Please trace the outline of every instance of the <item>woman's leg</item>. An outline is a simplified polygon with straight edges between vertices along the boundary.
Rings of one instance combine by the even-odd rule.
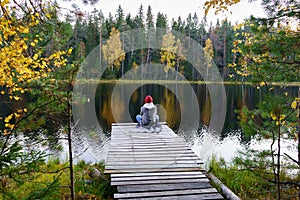
[[[141,115],[137,115],[136,118],[136,119],[138,123],[137,127],[141,126],[141,119],[142,119]]]

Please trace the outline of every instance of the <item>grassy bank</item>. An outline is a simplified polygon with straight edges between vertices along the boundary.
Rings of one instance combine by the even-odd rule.
[[[42,165],[41,165],[37,171],[30,173],[22,173],[13,181],[7,178],[6,186],[6,195],[2,194],[0,195],[0,199],[45,199],[43,200],[52,199],[70,199],[69,176],[69,170],[67,163],[63,163],[58,159],[53,159]],[[81,161],[74,166],[75,184],[76,199],[98,199],[96,200],[105,199],[111,199],[115,188],[111,187],[110,182],[109,175],[103,174],[104,168],[104,163],[90,164]],[[91,178],[91,174],[95,173],[95,169],[98,174]]]
[[[222,158],[218,159],[216,157],[212,157],[209,166],[209,171],[217,177],[224,184],[243,200],[262,199],[276,199],[276,186],[264,178],[262,178],[259,174],[249,170],[243,169],[239,165],[232,163],[226,163]],[[298,191],[294,188],[282,188],[282,199],[297,199],[297,193]],[[267,173],[269,175],[269,180],[272,180],[272,175],[269,171],[265,170],[263,173],[265,178]],[[285,172],[282,172],[282,177],[286,176]]]
[[[124,83],[124,84],[128,83],[132,84],[133,83],[154,84],[152,83],[171,84],[176,84],[174,83],[181,84],[192,84],[190,83],[197,84],[217,84],[232,85],[230,84],[237,85],[251,85],[254,83],[245,81],[244,82],[238,81],[223,81],[219,82],[209,81],[203,81],[197,80],[193,81],[187,80],[159,80],[147,79],[143,80],[127,79],[80,79],[76,79],[77,83],[81,83],[85,84],[89,83],[93,83],[97,84],[102,83]],[[271,86],[300,86],[300,82],[268,82],[267,84]]]

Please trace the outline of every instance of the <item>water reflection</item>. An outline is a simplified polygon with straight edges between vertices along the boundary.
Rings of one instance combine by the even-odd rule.
[[[111,124],[117,122],[135,122],[135,116],[140,113],[140,108],[144,103],[144,97],[149,94],[153,96],[154,102],[157,106],[161,121],[166,121],[170,128],[186,139],[194,151],[202,158],[207,158],[212,154],[217,154],[228,159],[235,155],[236,151],[241,149],[246,146],[258,145],[248,137],[245,137],[239,129],[236,110],[240,111],[244,108],[254,109],[257,103],[261,100],[261,91],[253,87],[245,85],[225,85],[226,97],[226,116],[223,129],[220,133],[216,134],[212,132],[208,132],[207,127],[210,125],[212,116],[212,100],[208,90],[205,84],[170,83],[166,84],[155,83],[141,84],[132,82],[124,83],[113,83],[101,83],[97,85],[96,95],[88,97],[95,100],[84,103],[95,104],[87,109],[83,106],[76,106],[77,112],[80,119],[78,123],[78,129],[75,133],[75,152],[82,158],[88,161],[98,161],[105,158],[108,146],[111,129]],[[92,121],[88,116],[96,111],[97,122]],[[291,87],[288,92],[295,96],[298,89]],[[90,94],[89,87],[84,87],[83,93]],[[181,102],[179,99],[185,99]],[[182,117],[187,115],[190,117]],[[220,101],[225,101],[221,98]],[[99,126],[94,123],[99,123]]]

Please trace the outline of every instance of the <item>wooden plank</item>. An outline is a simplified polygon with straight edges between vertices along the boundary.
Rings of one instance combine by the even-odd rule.
[[[201,189],[196,189],[186,190],[182,190],[176,191],[178,190],[168,191],[162,191],[164,192],[159,191],[155,192],[148,192],[130,193],[118,193],[114,194],[114,198],[125,198],[144,197],[155,197],[166,196],[183,195],[198,194],[202,194],[217,193],[217,190],[214,188],[205,188]]]
[[[204,174],[200,171],[190,171],[186,172],[156,172],[140,173],[123,173],[115,174],[111,174],[111,177],[130,177],[147,176],[157,176],[174,175],[200,175]]]
[[[130,142],[126,143],[122,142],[123,143],[110,144],[110,147],[114,147],[127,148],[131,148],[133,146],[137,148],[144,147],[162,147],[167,146],[172,147],[183,146],[187,146],[186,144],[179,142],[159,142],[139,143],[141,142],[134,143]]]
[[[192,179],[175,179],[157,180],[152,180],[134,181],[117,181],[111,182],[111,186],[130,185],[136,185],[151,184],[155,184],[172,183],[181,183],[198,182],[209,182],[209,179],[205,178],[196,178]]]
[[[207,177],[203,174],[199,174],[201,175],[173,175],[157,176],[153,176],[131,177],[121,177],[111,178],[111,182],[124,181],[134,181],[151,180],[157,180],[174,179],[192,179],[201,178],[205,178]]]
[[[138,165],[140,164],[134,165],[124,165],[126,166],[120,165],[114,165],[116,166],[110,165],[108,165],[104,168],[109,169],[119,169],[123,170],[130,169],[150,169],[155,168],[153,169],[164,168],[185,168],[192,167],[190,168],[197,167],[198,167],[198,164],[192,163],[190,164],[161,164],[143,165]]]
[[[129,151],[123,150],[125,151],[116,151],[118,152],[109,151],[108,155],[120,155],[118,154],[127,155],[143,155],[147,156],[148,154],[155,155],[161,155],[176,154],[180,154],[178,155],[189,153],[193,153],[192,150],[188,149],[186,150],[175,150],[161,151],[163,152],[159,151]]]
[[[191,168],[193,167],[188,167],[186,168],[162,168],[144,169],[106,169],[105,167],[104,173],[110,174],[117,173],[129,173],[138,172],[136,173],[145,172],[180,172],[195,171],[200,170],[198,171],[202,171],[204,170],[198,167]]]
[[[164,196],[157,198],[159,197],[148,197],[134,198],[130,198],[130,200],[165,200],[199,200],[203,199],[208,200],[222,200],[224,199],[223,196],[217,193],[212,193],[210,194],[203,194],[185,195],[168,196]],[[124,200],[129,198],[119,198],[119,200]]]
[[[141,192],[158,191],[173,190],[190,189],[194,189],[209,188],[212,186],[208,183],[210,182],[193,182],[189,183],[173,183],[155,184],[135,185],[130,185],[118,186],[117,189],[119,193],[126,192]]]
[[[135,157],[110,157],[108,161],[105,163],[112,162],[116,162],[121,161],[119,162],[128,161],[168,161],[191,160],[195,160],[200,163],[203,161],[196,156],[190,155],[192,156],[175,157],[142,157],[137,158]]]
[[[154,152],[177,151],[190,151],[192,150],[188,147],[177,147],[179,148],[174,147],[168,148],[169,147],[159,148],[146,148],[148,147],[144,148],[119,148],[115,147],[117,148],[113,148],[109,150],[110,153],[117,152],[121,152],[125,151],[132,152],[145,152],[149,151]]]
[[[109,146],[112,147],[109,151],[115,151],[119,149],[124,150],[124,149],[128,150],[132,150],[133,149],[137,150],[142,149],[140,150],[146,149],[159,151],[171,149],[171,150],[178,149],[182,149],[186,150],[187,149],[191,150],[191,148],[185,145],[179,144],[176,146],[170,146],[166,145],[160,146],[142,146],[144,145],[137,146],[133,145],[123,146]]]
[[[118,139],[114,139],[114,143],[112,145],[132,144],[142,145],[151,144],[157,144],[161,143],[166,144],[186,144],[186,142],[181,140],[173,139],[175,140],[165,139],[152,139],[154,140],[146,139],[132,139],[128,138],[124,139],[125,138],[121,139],[117,138]]]
[[[137,123],[112,123],[112,126],[136,126]],[[165,122],[158,122],[162,125],[167,125],[167,123]]]
[[[133,148],[137,149],[150,148],[156,148],[158,149],[167,147],[170,148],[177,148],[182,147],[186,148],[186,147],[190,148],[185,144],[183,143],[165,143],[157,144],[153,143],[147,144],[129,143],[125,143],[113,144],[111,142],[110,147],[113,148],[117,147],[115,148],[129,149]]]
[[[145,140],[141,141],[129,141],[127,142],[123,140],[117,143],[111,143],[110,145],[111,147],[118,146],[133,146],[131,145],[138,146],[161,146],[168,145],[173,146],[180,145],[184,145],[189,146],[185,143],[180,141],[160,141],[162,140],[156,141]]]
[[[160,161],[149,161],[146,160],[142,161],[122,161],[124,162],[116,161],[110,161],[105,164],[108,166],[112,166],[135,165],[154,165],[159,164],[159,165],[180,164],[199,164],[203,163],[201,161],[193,160],[178,160]]]
[[[181,138],[179,138],[171,136],[158,137],[136,136],[125,136],[119,137],[113,136],[110,138],[117,141],[119,140],[120,142],[125,141],[146,141],[145,139],[147,139],[147,141],[178,141],[185,142],[187,141],[185,141]]]
[[[182,153],[164,154],[153,154],[155,153],[149,154],[133,154],[135,153],[125,154],[123,151],[122,153],[116,154],[108,154],[107,159],[108,157],[108,160],[112,158],[131,158],[129,157],[136,158],[148,158],[157,157],[157,155],[162,158],[174,158],[174,159],[182,157],[192,157],[196,156],[195,154],[191,152],[186,153]]]

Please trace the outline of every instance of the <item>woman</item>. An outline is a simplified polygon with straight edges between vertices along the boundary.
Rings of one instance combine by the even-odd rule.
[[[155,129],[158,125],[159,120],[159,116],[157,114],[157,108],[153,103],[153,98],[149,95],[145,97],[145,103],[141,108],[140,115],[137,115],[136,118],[138,123],[136,127],[138,128],[142,126],[143,127],[149,129]]]

